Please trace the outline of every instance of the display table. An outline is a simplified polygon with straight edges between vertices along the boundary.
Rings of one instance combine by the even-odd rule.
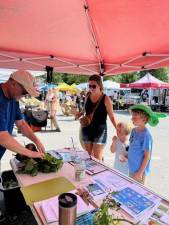
[[[74,166],[66,162],[63,166],[58,172],[46,174],[40,173],[36,176],[32,177],[28,175],[20,174],[16,173],[17,169],[17,161],[14,157],[10,162],[13,170],[21,187],[24,191],[33,187],[38,187],[39,192],[43,192],[41,188],[44,184],[56,181],[55,179],[66,178],[67,181],[74,185],[74,188],[87,188],[91,184],[100,183],[103,191],[105,185],[105,192],[100,194],[95,199],[95,195],[98,191],[91,193],[94,197],[95,202],[99,205],[101,204],[103,198],[107,195],[107,191],[119,191],[119,197],[117,194],[116,199],[120,198],[120,194],[123,194],[125,198],[129,198],[131,209],[126,206],[124,201],[124,207],[121,208],[118,213],[119,216],[127,219],[133,222],[141,221],[140,225],[144,225],[148,224],[148,219],[151,217],[154,221],[158,221],[158,225],[169,224],[169,202],[158,195],[149,190],[140,184],[123,175],[117,171],[110,168],[103,164],[102,164],[93,158],[92,161],[105,168],[105,171],[103,171],[91,176],[91,175],[86,174],[86,178],[80,182],[75,181],[75,177]],[[50,184],[48,189],[47,187],[45,191],[47,195],[42,196],[42,193],[37,200],[33,199],[31,203],[29,204],[34,215],[39,225],[45,225],[49,224],[46,221],[42,211],[42,203],[46,201],[45,199],[48,199],[56,196],[55,192],[51,194],[50,188],[54,184]],[[148,204],[153,205],[148,208],[145,204],[146,199]],[[73,187],[70,184],[70,188],[65,191],[72,191]],[[64,186],[63,190],[59,190],[58,194],[65,192]],[[58,225],[57,221],[51,223],[51,225]],[[138,209],[141,213],[136,217]],[[161,221],[159,216],[155,215],[157,214],[161,214]],[[66,184],[67,188],[68,188],[69,184]],[[161,210],[161,208],[165,208],[165,210]],[[25,200],[29,199],[28,196]],[[135,205],[134,210],[132,207]],[[30,195],[30,200],[32,197]],[[168,219],[168,223],[166,222]]]

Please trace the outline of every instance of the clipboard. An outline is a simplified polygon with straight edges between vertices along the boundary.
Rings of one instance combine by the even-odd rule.
[[[60,178],[56,178],[41,182],[27,186],[21,188],[21,191],[23,195],[27,205],[32,206],[33,203],[39,201],[40,201],[53,197],[62,193],[70,191],[75,189],[75,186],[69,181],[66,178],[62,177],[58,177]]]

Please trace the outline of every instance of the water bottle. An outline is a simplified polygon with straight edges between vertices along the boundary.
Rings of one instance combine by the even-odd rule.
[[[77,196],[72,193],[64,193],[60,195],[58,199],[59,203],[59,225],[75,225],[76,223],[77,205]]]
[[[81,180],[85,179],[86,169],[85,161],[79,158],[76,158],[75,165],[75,180],[78,181],[83,181]]]
[[[76,149],[72,148],[71,151],[71,161],[74,162],[75,162],[78,156],[77,155]]]

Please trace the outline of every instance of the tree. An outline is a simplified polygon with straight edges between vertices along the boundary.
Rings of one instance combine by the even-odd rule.
[[[60,83],[64,82],[70,85],[74,83],[78,84],[80,83],[87,82],[88,80],[88,76],[82,75],[78,75],[62,73],[54,73],[53,76],[53,83],[57,84]]]
[[[119,83],[131,83],[139,79],[139,75],[135,72],[131,73],[127,73],[116,75],[111,76],[107,79],[112,80]]]
[[[163,82],[168,82],[169,80],[168,76],[169,72],[169,69],[167,68],[161,68],[157,69],[154,69],[146,71],[140,71],[140,77],[142,77],[147,73],[149,73],[153,76],[160,80],[165,81]]]

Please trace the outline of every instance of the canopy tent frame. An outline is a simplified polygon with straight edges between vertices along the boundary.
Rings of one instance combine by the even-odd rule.
[[[163,22],[168,21],[169,17],[168,12],[169,4],[167,0],[157,1],[150,0],[148,4],[146,0],[131,2],[127,0],[123,3],[117,0],[111,1],[104,1],[98,0],[97,4],[91,0],[67,0],[59,1],[51,0],[47,8],[45,0],[41,5],[39,0],[35,2],[32,0],[26,3],[19,0],[11,1],[2,0],[0,4],[0,12],[3,16],[0,18],[1,26],[0,34],[1,38],[0,43],[0,68],[21,69],[44,71],[47,66],[53,67],[54,71],[62,73],[70,73],[87,75],[98,74],[102,76],[107,76],[129,72],[154,69],[165,66],[169,66],[169,50],[166,38],[168,34],[169,27],[168,23]],[[23,21],[19,18],[23,14],[30,17],[28,21]],[[43,30],[45,38],[39,39]],[[47,16],[44,21],[41,16],[45,13]],[[64,38],[68,29],[69,37]],[[160,12],[163,12],[163,17],[160,17]],[[155,20],[158,26],[153,26]],[[120,39],[125,34],[126,38]],[[25,44],[22,44],[20,36]],[[129,31],[129,35],[124,33]],[[144,33],[144,38],[140,35]],[[33,27],[31,21],[34,21]],[[46,44],[49,43],[49,49]],[[142,16],[144,12],[144,20]],[[64,48],[59,47],[64,45]],[[15,30],[13,28],[15,23]],[[57,32],[59,29],[59,36]]]
[[[11,55],[10,56],[10,52],[8,52],[5,54],[0,53],[0,55],[10,59],[2,59],[1,58],[0,63],[6,64],[4,63],[11,63],[11,67],[13,62],[27,63],[31,65],[31,64],[37,66],[41,68],[41,70],[45,70],[46,64],[41,64],[36,62],[36,60],[40,60],[55,61],[61,62],[67,64],[66,66],[62,66],[54,67],[54,71],[59,72],[60,70],[64,70],[65,71],[70,68],[80,68],[87,72],[86,76],[89,73],[104,75],[104,76],[109,75],[116,74],[115,70],[125,68],[129,68],[130,71],[135,71],[139,70],[139,71],[152,69],[152,66],[154,66],[161,63],[166,61],[169,60],[169,54],[151,54],[138,56],[128,60],[127,61],[120,64],[110,63],[105,63],[102,69],[100,69],[99,73],[98,70],[93,70],[89,68],[92,66],[98,66],[98,63],[79,64],[73,63],[67,59],[63,59],[59,57],[49,55],[49,56],[24,57],[19,58]],[[129,63],[133,63],[140,59],[144,58],[147,57],[160,57],[162,58],[149,64],[139,66],[133,65],[129,65]],[[103,68],[105,68],[105,66],[112,66],[112,68],[107,70],[104,70],[104,72],[103,72]],[[14,69],[16,68],[12,67],[10,68]],[[100,64],[99,62],[99,66],[100,68]]]

